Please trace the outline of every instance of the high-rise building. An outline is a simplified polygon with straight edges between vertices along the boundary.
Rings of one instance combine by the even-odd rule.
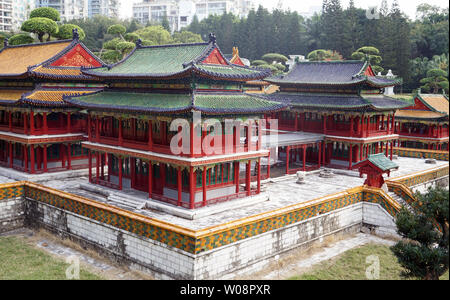
[[[13,14],[12,22],[12,26],[14,31],[16,31],[20,30],[20,28],[23,22],[29,18],[29,15],[31,11],[35,8],[35,0],[13,0],[12,3],[12,16]]]
[[[90,18],[96,15],[101,15],[111,17],[119,17],[119,7],[120,5],[119,0],[89,0],[88,5],[88,15]]]
[[[0,31],[12,31],[12,0],[0,0]]]
[[[142,2],[133,4],[133,18],[142,23],[142,24],[151,23],[160,23],[163,19],[165,15],[170,22],[172,31],[178,30],[189,25],[196,15],[200,21],[206,18],[210,15],[221,15],[225,13],[232,13],[240,17],[244,17],[247,16],[250,10],[255,8],[256,5],[254,0],[143,0]]]
[[[50,7],[55,9],[59,11],[62,20],[67,20],[87,18],[88,16],[88,0],[36,0],[36,7]]]

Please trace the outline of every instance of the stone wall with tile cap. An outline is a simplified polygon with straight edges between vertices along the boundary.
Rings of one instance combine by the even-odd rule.
[[[25,212],[23,194],[23,183],[16,184],[15,182],[11,184],[5,184],[0,190],[0,233],[13,230],[15,229],[22,228],[24,223]]]
[[[20,199],[24,202],[25,224],[31,227],[43,227],[65,238],[69,238],[123,263],[149,272],[157,278],[190,279],[216,279],[238,270],[264,266],[281,253],[307,246],[311,243],[329,236],[345,233],[357,232],[366,227],[379,234],[388,235],[395,235],[393,219],[401,206],[382,190],[365,187],[359,187],[310,201],[301,203],[197,231],[154,219],[85,198],[73,195],[29,182],[23,182],[0,186],[0,202],[9,199]],[[406,179],[408,183],[433,179],[448,172],[448,168],[438,168],[431,173],[419,174],[419,180]]]

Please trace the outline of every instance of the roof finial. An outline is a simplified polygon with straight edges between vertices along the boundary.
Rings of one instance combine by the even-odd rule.
[[[79,40],[79,35],[78,30],[77,28],[73,28],[72,32],[73,34],[73,40]]]
[[[9,44],[8,42],[8,38],[5,37],[4,40],[4,48],[7,48]]]
[[[209,42],[213,44],[217,43],[216,42],[216,35],[214,33],[210,33],[209,36]]]
[[[143,46],[142,41],[142,39],[138,39],[136,42],[136,46],[137,48],[141,48]]]

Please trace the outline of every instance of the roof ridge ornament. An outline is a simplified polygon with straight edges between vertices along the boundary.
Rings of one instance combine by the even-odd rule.
[[[139,38],[136,42],[136,47],[138,48],[142,48],[143,44],[143,43],[142,39]]]
[[[80,37],[79,38],[79,33],[77,28],[73,28],[72,32],[73,36],[72,35],[73,40],[74,40],[78,41]]]
[[[209,36],[209,43],[216,44],[216,39],[217,41],[216,35],[214,33],[210,33]]]
[[[9,45],[9,39],[5,37],[4,40],[4,48],[7,48]]]

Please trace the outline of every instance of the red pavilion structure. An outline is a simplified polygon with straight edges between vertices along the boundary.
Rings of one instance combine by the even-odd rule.
[[[10,46],[6,39],[4,47],[0,52],[0,165],[9,168],[32,174],[36,174],[83,168],[87,167],[87,151],[82,149],[81,143],[84,139],[87,123],[87,118],[85,114],[81,114],[79,109],[66,104],[63,100],[63,95],[77,95],[93,93],[103,88],[102,83],[95,78],[81,74],[81,67],[101,67],[104,63],[79,41],[78,34],[75,30],[73,40],[54,41],[45,43]]]

